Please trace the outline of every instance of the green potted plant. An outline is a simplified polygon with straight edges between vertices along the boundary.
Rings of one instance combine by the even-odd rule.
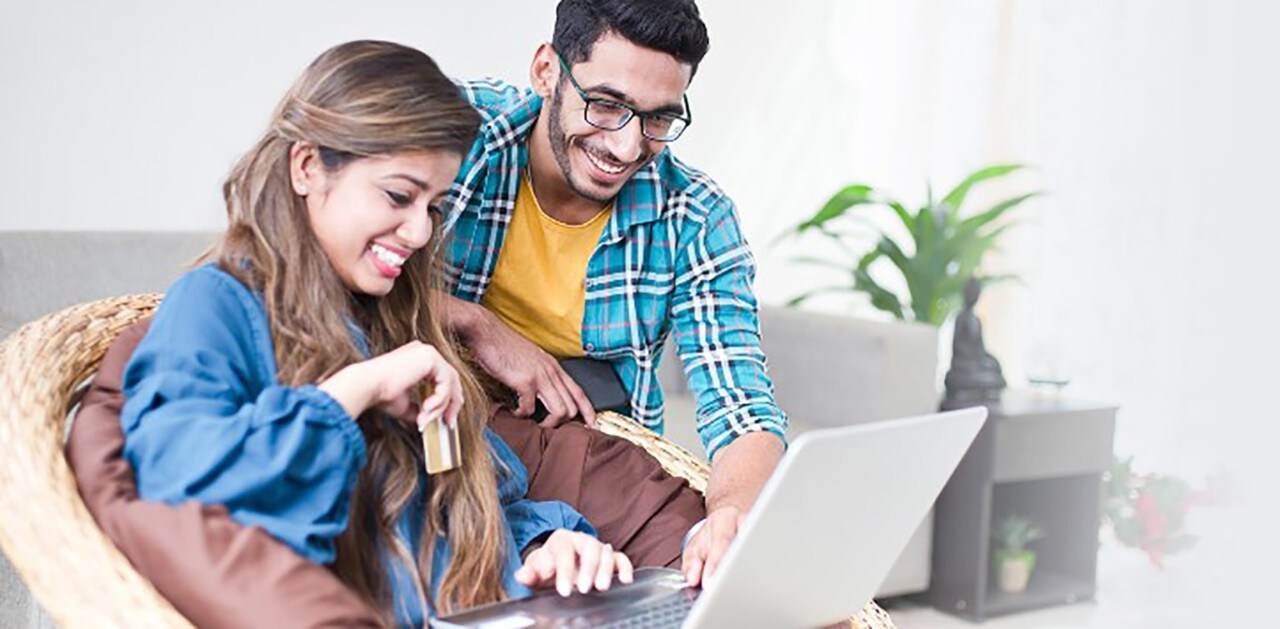
[[[847,258],[835,261],[810,257],[795,258],[798,262],[812,263],[837,269],[847,276],[844,282],[803,293],[789,301],[789,305],[797,305],[817,294],[835,292],[858,292],[868,294],[872,306],[901,320],[940,326],[960,307],[964,283],[975,274],[984,255],[996,246],[1000,237],[1014,223],[1000,220],[1011,210],[1038,193],[1032,192],[1003,200],[976,214],[962,215],[961,208],[971,189],[977,184],[1002,177],[1021,169],[1023,165],[1011,164],[986,167],[973,173],[940,199],[935,200],[929,188],[924,206],[912,211],[903,204],[865,184],[851,184],[837,192],[814,214],[786,232],[783,237],[815,234],[832,241],[847,254]],[[853,210],[863,206],[888,208],[906,229],[910,242],[901,242],[882,228],[871,251],[862,252],[865,237],[842,228],[841,224],[857,220]],[[883,285],[872,276],[872,268],[881,264],[890,265],[903,279],[909,295],[901,296]],[[985,284],[1004,277],[978,277]]]
[[[1045,531],[1036,525],[1028,518],[1016,515],[1009,515],[1000,521],[992,536],[996,544],[994,555],[998,578],[998,587],[1004,593],[1020,593],[1025,591],[1036,562],[1036,553],[1026,546],[1032,542],[1045,537]]]

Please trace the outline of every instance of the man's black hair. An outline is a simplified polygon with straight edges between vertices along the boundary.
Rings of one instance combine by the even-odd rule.
[[[613,32],[637,45],[669,54],[682,62],[690,64],[694,72],[708,50],[709,40],[705,25],[693,0],[562,0],[557,7],[552,46],[571,64],[588,61],[592,47],[604,33]]]

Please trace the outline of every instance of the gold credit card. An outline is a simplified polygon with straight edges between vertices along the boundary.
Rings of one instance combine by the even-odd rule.
[[[461,466],[461,450],[458,430],[456,426],[450,426],[440,417],[427,424],[422,434],[426,463],[426,470],[428,474],[435,474],[451,470]]]

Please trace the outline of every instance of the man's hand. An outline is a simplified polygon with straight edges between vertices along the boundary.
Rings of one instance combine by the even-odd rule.
[[[468,303],[451,296],[446,296],[448,324],[461,336],[482,369],[517,394],[516,416],[528,418],[533,415],[539,399],[548,411],[541,425],[556,426],[581,416],[591,428],[595,426],[595,411],[585,393],[552,356],[512,329],[482,306]]]
[[[686,545],[682,556],[684,574],[689,585],[696,587],[713,577],[723,558],[730,544],[736,536],[746,514],[735,507],[727,506],[708,513],[708,517]]]
[[[712,578],[730,544],[737,535],[747,512],[751,508],[764,485],[776,467],[785,449],[782,439],[772,433],[756,432],[739,436],[717,452],[713,458],[706,496],[708,518],[686,545],[683,557],[683,568],[689,585],[697,586]]]

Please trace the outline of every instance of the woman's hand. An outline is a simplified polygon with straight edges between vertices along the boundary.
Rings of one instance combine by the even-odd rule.
[[[341,404],[351,417],[356,418],[370,408],[376,407],[401,420],[415,422],[421,431],[429,421],[442,417],[449,425],[455,425],[463,404],[463,393],[458,373],[435,348],[419,341],[413,341],[385,354],[346,367],[319,384],[319,388],[330,395]],[[432,393],[419,406],[413,402],[417,390],[424,381],[431,384]]]
[[[561,529],[555,531],[542,546],[529,553],[522,566],[515,574],[516,580],[527,587],[536,588],[550,587],[553,582],[560,596],[570,596],[575,586],[582,593],[587,593],[593,588],[607,591],[616,572],[621,583],[631,583],[633,579],[633,566],[625,554],[615,551],[608,545],[587,534]]]

